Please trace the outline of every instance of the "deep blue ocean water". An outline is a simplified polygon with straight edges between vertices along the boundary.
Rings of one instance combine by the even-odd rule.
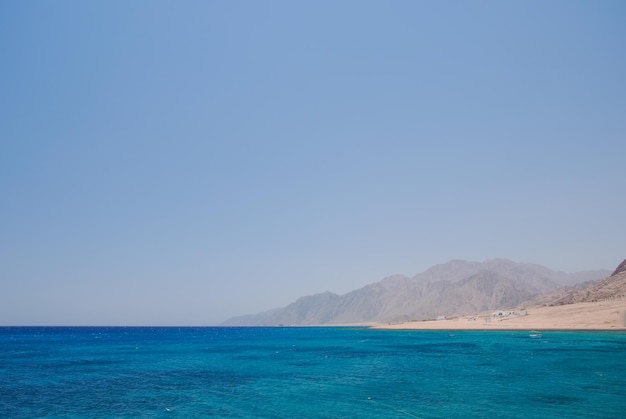
[[[4,328],[0,328],[0,416],[14,418],[56,417],[190,417],[259,418],[468,418],[532,418],[567,417],[626,418],[626,333],[591,332],[545,332],[533,338],[529,332],[379,331],[357,328]]]

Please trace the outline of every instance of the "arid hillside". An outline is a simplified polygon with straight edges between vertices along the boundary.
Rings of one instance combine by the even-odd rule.
[[[397,322],[432,319],[444,316],[455,316],[499,309],[513,308],[542,294],[580,283],[604,278],[611,272],[606,270],[581,272],[570,274],[551,270],[543,266],[526,263],[518,263],[504,259],[494,259],[481,262],[455,260],[435,266],[411,278],[399,274],[342,295],[328,292],[302,297],[287,306],[262,313],[232,318],[223,324],[231,326],[316,325],[330,325],[375,322]]]
[[[619,299],[626,298],[626,259],[617,268],[612,275],[604,279],[585,283],[573,288],[561,290],[557,292],[547,295],[541,303],[545,305],[560,305],[583,302],[593,302],[614,299]]]

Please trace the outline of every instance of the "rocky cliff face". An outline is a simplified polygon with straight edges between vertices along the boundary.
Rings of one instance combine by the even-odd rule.
[[[229,320],[224,325],[325,325],[370,322],[389,322],[426,319],[446,316],[475,313],[487,310],[511,308],[541,293],[584,280],[597,279],[607,276],[609,271],[596,271],[573,274],[553,271],[539,265],[519,263],[501,259],[482,262],[470,262],[457,260],[435,266],[412,278],[399,275],[387,278],[340,296],[330,292],[303,297],[286,307],[255,315],[238,317]]]

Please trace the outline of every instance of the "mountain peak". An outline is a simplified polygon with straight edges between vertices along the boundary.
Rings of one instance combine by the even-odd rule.
[[[611,275],[612,276],[614,276],[622,272],[626,271],[626,259],[623,261],[622,261]]]

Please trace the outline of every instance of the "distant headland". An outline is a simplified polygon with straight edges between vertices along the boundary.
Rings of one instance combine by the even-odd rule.
[[[392,276],[342,295],[326,292],[300,298],[288,306],[253,315],[234,317],[223,324],[229,326],[286,326],[366,324],[379,328],[414,329],[576,329],[618,330],[626,329],[626,262],[622,262],[614,272],[603,270],[564,273],[531,263],[519,263],[504,259],[492,259],[481,262],[455,260],[435,266],[411,278],[401,275]]]

